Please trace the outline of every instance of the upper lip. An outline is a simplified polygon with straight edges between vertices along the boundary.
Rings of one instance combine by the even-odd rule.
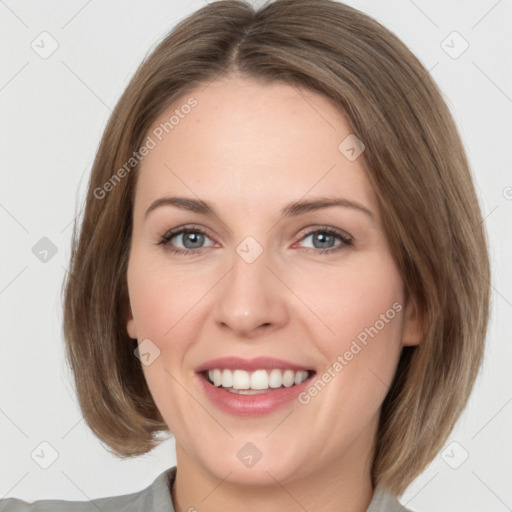
[[[208,361],[196,368],[197,373],[215,369],[240,369],[248,371],[255,371],[261,369],[290,369],[296,371],[304,370],[307,371],[313,371],[312,368],[288,361],[270,357],[259,357],[251,359],[245,359],[233,356],[219,358]]]

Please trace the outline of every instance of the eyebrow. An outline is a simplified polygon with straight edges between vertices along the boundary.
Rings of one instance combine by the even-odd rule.
[[[339,207],[352,208],[365,214],[375,221],[374,213],[364,206],[356,202],[344,198],[328,197],[322,197],[306,201],[296,201],[289,204],[282,209],[281,214],[282,217],[296,216],[326,208],[338,206]],[[145,219],[149,213],[162,206],[173,206],[180,209],[193,212],[199,214],[213,216],[218,216],[214,208],[204,200],[181,197],[162,197],[152,202],[145,214]]]

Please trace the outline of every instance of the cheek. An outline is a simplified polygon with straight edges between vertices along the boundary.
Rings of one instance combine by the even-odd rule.
[[[327,347],[343,349],[351,340],[359,338],[364,341],[366,329],[376,325],[377,329],[388,336],[399,335],[401,322],[400,310],[403,309],[403,289],[401,277],[390,255],[384,258],[372,254],[365,258],[358,258],[357,264],[329,269],[321,273],[308,273],[313,277],[305,281],[297,279],[292,285],[307,306],[312,315],[306,315],[310,328],[315,330],[315,338],[324,341]]]
[[[139,345],[149,339],[152,354],[156,354],[150,364],[141,366],[150,391],[157,407],[161,412],[171,432],[180,432],[182,425],[192,421],[191,411],[183,406],[183,402],[191,399],[183,388],[183,376],[180,372],[187,347],[193,334],[190,330],[199,324],[196,316],[200,309],[193,307],[204,293],[199,282],[184,277],[182,273],[170,272],[168,267],[156,266],[150,261],[134,258],[129,269],[128,276],[130,299],[133,314],[137,327]],[[180,410],[180,415],[172,414],[175,410]]]
[[[184,407],[183,402],[191,399],[183,388],[184,377],[181,370],[185,364],[184,360],[192,341],[198,338],[198,330],[204,322],[203,299],[215,282],[212,278],[212,273],[208,276],[191,276],[189,272],[178,272],[161,263],[157,264],[147,259],[133,257],[128,270],[128,280],[131,306],[137,329],[139,344],[144,343],[146,339],[150,340],[150,352],[158,354],[149,365],[142,365],[142,369],[150,391],[157,406],[172,432],[179,431],[182,422],[187,420],[193,409]],[[181,420],[176,422],[176,417],[171,412],[176,410],[180,410]]]
[[[319,378],[329,382],[317,406],[331,404],[326,410],[339,410],[339,403],[344,405],[343,412],[338,412],[335,421],[345,428],[362,428],[362,424],[376,412],[386,394],[394,374],[401,350],[401,335],[403,316],[403,289],[401,277],[391,258],[374,257],[366,260],[360,259],[357,266],[346,267],[324,281],[325,285],[319,286],[320,281],[303,292],[308,299],[308,303],[325,325],[313,320],[309,322],[318,347],[325,356],[325,365]],[[355,423],[353,418],[360,418]]]
[[[189,271],[179,271],[160,261],[156,262],[133,253],[128,272],[128,279],[130,299],[130,303],[140,339],[145,338],[150,338],[163,350],[167,341],[188,324],[195,313],[195,307],[211,286],[211,276],[201,276],[196,273],[192,275]]]

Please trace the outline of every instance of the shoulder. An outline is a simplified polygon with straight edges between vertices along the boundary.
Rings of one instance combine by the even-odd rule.
[[[414,512],[407,508],[400,503],[396,497],[389,493],[387,489],[381,486],[377,486],[374,491],[374,494],[369,506],[365,512]]]
[[[174,512],[169,489],[169,481],[175,476],[176,466],[160,474],[149,487],[137,492],[120,496],[100,498],[87,501],[41,500],[29,503],[16,498],[9,498],[0,500],[0,512],[99,512],[120,512],[148,512],[152,510],[166,510],[170,512]]]

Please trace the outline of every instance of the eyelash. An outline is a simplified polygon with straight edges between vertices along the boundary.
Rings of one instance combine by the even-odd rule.
[[[192,226],[186,226],[167,232],[156,245],[163,245],[165,250],[174,254],[183,255],[191,255],[200,252],[203,248],[188,249],[172,248],[169,245],[170,240],[176,236],[185,233],[196,233],[204,235],[210,238],[206,232],[199,228]],[[342,243],[330,248],[325,249],[305,248],[303,249],[309,254],[323,254],[336,252],[353,245],[353,239],[347,236],[338,230],[328,227],[323,227],[308,232],[300,239],[302,240],[315,233],[322,233],[338,237]]]

